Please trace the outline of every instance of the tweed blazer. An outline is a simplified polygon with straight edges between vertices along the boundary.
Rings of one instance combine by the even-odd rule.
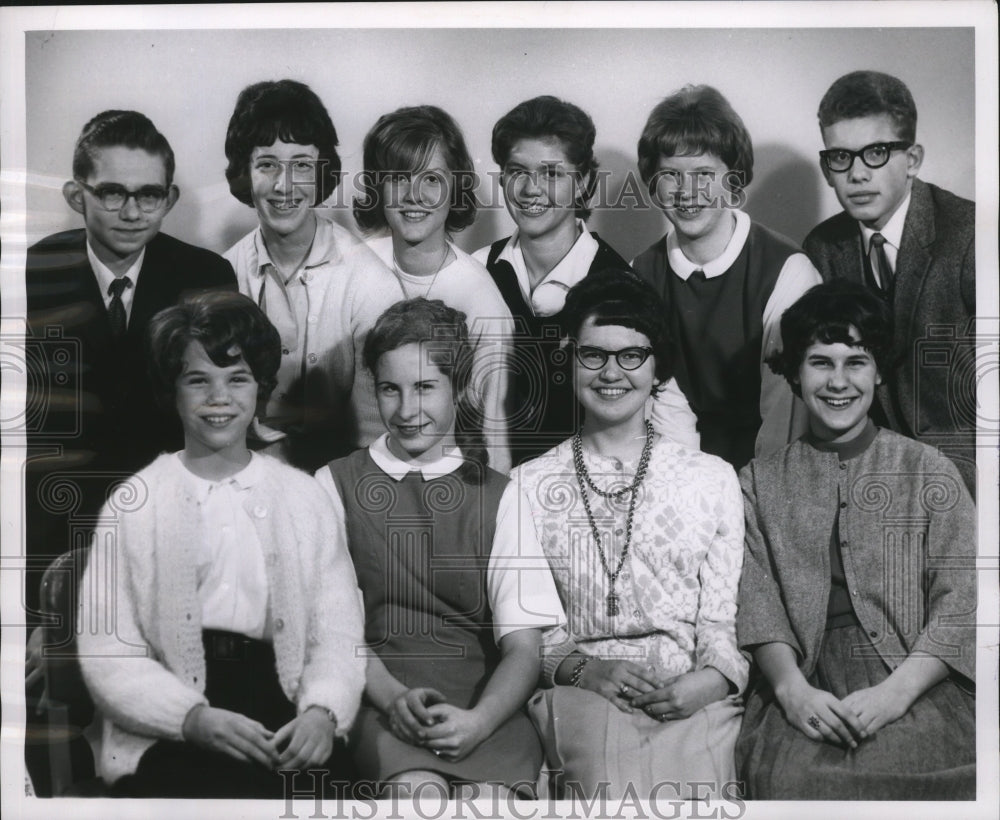
[[[974,366],[975,266],[975,204],[918,179],[914,181],[897,261],[892,309],[894,320],[894,362],[879,391],[879,401],[893,430],[941,448],[954,459],[971,493],[975,494],[976,371]],[[865,256],[859,224],[844,211],[815,227],[802,245],[825,281],[838,276],[865,283]]]
[[[103,511],[82,583],[78,620],[78,649],[83,677],[102,717],[102,745],[98,771],[108,783],[134,771],[144,751],[158,739],[181,740],[184,719],[194,705],[205,703],[205,665],[196,574],[199,537],[197,501],[185,481],[184,468],[174,454],[163,455],[117,490]],[[326,537],[337,525],[324,490],[313,478],[266,455],[254,454],[262,463],[264,478],[250,489],[245,507],[258,532],[268,577],[269,609],[278,676],[283,691],[300,713],[312,704],[331,709],[338,719],[338,734],[347,734],[357,712],[365,680],[365,660],[356,650],[363,642],[363,619],[354,568],[346,549],[338,548]]]
[[[754,460],[740,472],[746,519],[745,557],[739,595],[737,637],[741,650],[772,642],[788,643],[794,649],[804,676],[814,669],[825,629],[831,577],[829,549],[834,523],[838,523],[845,574],[854,610],[879,657],[891,671],[916,650],[932,654],[969,680],[975,680],[976,612],[976,510],[954,464],[931,447],[881,428],[866,451],[841,463],[836,453],[819,451],[803,438],[772,454]]]

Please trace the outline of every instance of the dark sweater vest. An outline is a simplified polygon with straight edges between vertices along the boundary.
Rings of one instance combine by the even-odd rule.
[[[509,479],[496,472],[468,462],[453,473],[427,481],[415,470],[398,482],[377,467],[366,447],[328,465],[345,507],[348,544],[364,599],[366,644],[377,653],[390,673],[409,688],[427,686],[438,689],[454,704],[466,709],[473,706],[501,657],[492,633],[492,615],[487,597],[486,574],[494,536],[498,504]]]
[[[582,410],[575,399],[572,382],[573,368],[571,357],[560,347],[563,331],[561,314],[545,317],[536,316],[522,295],[513,267],[507,262],[498,258],[509,241],[509,237],[498,241],[491,246],[486,266],[513,317],[515,326],[511,359],[512,385],[507,402],[508,424],[513,466],[542,454],[571,436],[579,429],[582,421]],[[592,234],[598,244],[598,249],[587,276],[603,269],[631,270],[627,262],[596,234]]]
[[[674,375],[697,417],[702,450],[723,457],[738,470],[753,457],[756,437],[760,427],[760,361],[763,332],[762,315],[784,264],[791,255],[801,252],[791,241],[753,222],[742,251],[725,274],[709,279],[696,275],[682,281],[669,266],[665,237],[635,259],[635,271],[658,291],[667,305],[672,334],[679,349]]]

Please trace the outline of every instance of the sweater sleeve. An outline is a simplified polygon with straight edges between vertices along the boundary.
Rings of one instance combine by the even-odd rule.
[[[762,525],[765,512],[759,508],[756,491],[756,479],[755,462],[751,462],[741,471],[739,476],[743,494],[745,526],[744,561],[740,583],[736,624],[738,645],[742,650],[751,650],[758,645],[775,642],[782,642],[791,645],[801,659],[803,652],[793,631],[785,609],[770,550]]]
[[[792,392],[783,376],[773,373],[765,360],[781,348],[780,323],[781,315],[808,290],[822,281],[819,274],[805,255],[798,253],[790,256],[784,264],[763,312],[763,332],[760,363],[761,385],[759,408],[762,422],[756,441],[755,455],[760,456],[774,451],[799,437],[806,431],[808,422],[804,405]]]
[[[306,652],[297,705],[300,713],[313,704],[332,710],[337,719],[339,735],[345,735],[356,717],[365,680],[364,632],[360,593],[346,541],[346,527],[342,516],[319,486],[311,482],[314,492],[304,493],[302,508],[311,510],[316,537],[311,541],[313,555],[309,565],[314,571],[308,579]]]
[[[735,629],[738,586],[743,562],[744,536],[743,508],[738,480],[732,469],[725,464],[724,478],[715,505],[717,527],[699,573],[700,590],[698,610],[695,625],[697,668],[714,667],[719,671],[741,691],[745,688],[748,676],[748,664],[737,648]]]
[[[924,488],[923,504],[930,514],[926,582],[926,618],[911,650],[932,654],[971,681],[975,681],[977,581],[976,564],[977,539],[976,534],[976,509],[957,469],[949,459],[937,455],[932,474],[941,478],[932,485]]]
[[[192,707],[208,702],[202,693],[187,685],[157,659],[157,653],[142,634],[137,616],[138,592],[148,588],[149,579],[143,578],[128,543],[130,529],[122,521],[116,524],[106,509],[98,526],[82,582],[78,615],[78,649],[82,675],[96,706],[104,717],[131,733],[149,737],[181,740],[183,721]],[[142,550],[153,549],[155,545],[143,543]]]
[[[674,378],[670,378],[656,394],[647,401],[647,408],[655,429],[659,433],[666,439],[674,441],[694,450],[700,449],[700,438],[697,428],[697,418],[680,386]]]

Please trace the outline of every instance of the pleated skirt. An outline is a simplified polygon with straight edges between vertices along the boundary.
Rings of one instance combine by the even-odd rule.
[[[748,799],[786,800],[972,800],[976,797],[975,697],[948,677],[923,694],[903,717],[885,726],[852,749],[812,740],[787,722],[769,687],[763,680],[748,698],[743,725],[736,747],[737,769]],[[864,631],[856,625],[827,630],[810,684],[842,698],[854,691],[876,685],[888,677],[889,671],[873,649]]]

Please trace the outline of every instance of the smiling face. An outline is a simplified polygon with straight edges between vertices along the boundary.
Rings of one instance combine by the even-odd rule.
[[[869,168],[860,157],[855,157],[852,166],[845,172],[832,172],[821,164],[826,181],[833,188],[840,203],[851,217],[876,230],[881,230],[906,198],[919,171],[923,156],[922,146],[914,145],[908,149],[892,151],[888,162],[880,168]],[[824,145],[828,149],[845,149],[856,151],[874,143],[886,143],[900,140],[890,117],[886,113],[839,121],[822,129]]]
[[[654,197],[675,229],[682,248],[685,243],[704,240],[711,243],[714,238],[727,243],[732,232],[734,221],[729,206],[735,197],[724,184],[730,171],[720,158],[710,152],[694,155],[679,155],[661,158],[657,167]]]
[[[123,272],[134,262],[140,252],[159,231],[162,221],[176,201],[178,193],[175,186],[167,187],[167,173],[163,158],[145,151],[121,146],[112,146],[94,150],[92,157],[93,172],[84,182],[94,189],[111,184],[122,186],[133,193],[143,188],[158,187],[169,191],[162,206],[152,213],[141,211],[135,198],[130,196],[117,211],[104,210],[95,196],[75,181],[68,182],[64,187],[64,195],[70,206],[84,217],[88,240],[98,258],[116,273]]]
[[[410,459],[427,454],[436,456],[455,446],[455,400],[451,379],[429,360],[427,348],[415,343],[411,343],[387,352],[379,357],[376,369],[376,397],[380,416],[389,433],[389,447],[399,458]]]
[[[431,154],[425,167],[415,173],[400,173],[387,179],[383,185],[384,215],[395,240],[400,239],[410,245],[417,245],[427,241],[443,242],[446,222],[450,212],[452,188],[452,173],[441,149],[438,145]]]
[[[863,347],[849,345],[839,342],[829,344],[816,341],[806,349],[798,374],[797,382],[801,390],[801,396],[809,413],[810,430],[820,440],[835,443],[843,443],[851,440],[864,430],[867,420],[867,415],[874,398],[876,386],[882,381],[872,354]],[[851,338],[856,341],[861,340],[856,329],[851,327]]]
[[[219,367],[209,358],[200,342],[191,341],[185,350],[181,372],[176,381],[176,407],[185,433],[185,455],[194,458],[217,456],[228,461],[241,461],[247,456],[246,432],[254,417],[258,393],[258,385],[249,366],[242,358],[230,367]]]
[[[317,194],[317,163],[320,150],[315,146],[284,142],[279,139],[271,146],[253,148],[250,160],[250,178],[251,194],[262,228],[281,238],[310,238],[315,224],[315,216],[312,210]]]
[[[575,205],[580,195],[583,180],[579,180],[578,170],[568,159],[560,140],[525,138],[514,143],[503,169],[504,192],[507,209],[523,236],[533,239],[564,233],[575,238]]]
[[[609,356],[604,366],[597,370],[588,369],[574,356],[575,369],[574,380],[575,395],[586,412],[585,428],[605,428],[643,421],[646,402],[655,383],[655,358],[650,356],[635,370],[622,369],[614,356]],[[588,317],[581,326],[575,341],[578,347],[591,347],[614,351],[632,347],[647,348],[651,346],[649,338],[641,332],[619,325],[595,325],[593,317]]]

